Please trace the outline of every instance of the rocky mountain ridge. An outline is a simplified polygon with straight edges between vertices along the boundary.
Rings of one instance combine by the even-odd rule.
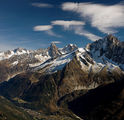
[[[70,48],[70,45],[66,46],[66,50],[65,48],[61,49],[58,49],[54,43],[52,43],[49,48],[45,49],[31,50],[27,50],[22,48],[18,48],[14,50],[10,51],[10,50],[3,52],[0,53],[0,62],[1,66],[0,68],[2,69],[6,68],[5,69],[9,68],[8,69],[7,71],[2,70],[4,71],[1,73],[1,77],[3,75],[0,80],[1,81],[7,80],[19,73],[27,71],[35,67],[35,66],[39,66],[40,65],[46,61],[52,59],[54,59],[65,54],[74,51],[72,50],[78,48],[74,45],[73,44]],[[5,78],[4,76],[5,74]]]
[[[8,80],[10,78],[22,72],[33,70],[39,70],[45,68],[43,71],[45,71],[49,73],[54,72],[58,70],[60,70],[76,56],[77,60],[79,61],[82,68],[83,69],[88,72],[99,72],[106,67],[109,72],[110,72],[114,70],[119,71],[124,70],[124,64],[123,62],[124,52],[123,42],[121,42],[115,37],[111,35],[109,35],[104,38],[92,43],[87,45],[86,48],[78,48],[76,45],[70,44],[61,49],[57,48],[55,44],[53,42],[48,49],[40,49],[32,51],[21,48],[16,49],[12,51],[2,52],[0,55],[1,61],[0,59],[1,66],[2,64],[1,69],[6,68],[8,68],[8,73],[4,71],[4,73],[0,73],[4,75],[7,77],[2,76],[0,81]],[[10,73],[9,69],[11,69]]]
[[[63,114],[69,115],[69,117],[71,113],[73,119],[69,120],[74,120],[78,119],[70,110],[70,109],[75,113],[83,118],[89,119],[87,120],[92,120],[92,113],[88,118],[87,113],[81,113],[81,112],[83,108],[80,108],[80,105],[84,105],[79,101],[83,98],[85,105],[86,110],[82,111],[87,111],[88,107],[87,100],[86,102],[87,96],[90,92],[94,91],[99,93],[99,89],[103,91],[104,95],[103,97],[108,101],[108,96],[106,96],[106,91],[104,91],[106,88],[110,89],[110,94],[113,93],[113,89],[106,87],[112,85],[115,93],[119,94],[120,90],[124,88],[123,85],[119,87],[123,81],[124,77],[123,66],[123,61],[119,62],[117,56],[123,57],[123,44],[113,36],[109,35],[102,39],[97,41],[90,44],[85,48],[78,48],[74,45],[69,45],[61,49],[57,48],[53,43],[48,49],[43,50],[41,49],[37,51],[40,55],[36,54],[42,61],[42,57],[50,56],[42,62],[30,62],[25,70],[22,65],[23,70],[18,73],[13,77],[6,82],[3,76],[3,81],[0,85],[0,95],[1,95],[9,99],[17,105],[25,108],[35,110],[43,114],[54,114],[58,115]],[[10,73],[10,68],[13,72],[13,67],[9,66],[9,63],[5,68],[5,73],[7,69],[8,73]],[[96,107],[100,108],[96,103],[94,107],[95,111],[95,115],[97,114]],[[2,60],[1,66],[7,60]],[[112,54],[111,57],[108,57],[108,52]],[[105,102],[103,98],[100,104]],[[113,101],[113,96],[110,95],[110,97]],[[14,65],[16,69],[18,69],[17,65]],[[93,92],[92,97],[96,97]],[[9,60],[13,58],[14,56],[7,59]],[[26,59],[28,55],[24,54]],[[78,100],[79,104],[74,102]],[[27,64],[25,62],[24,66]],[[3,70],[4,67],[0,69]],[[119,59],[122,60],[124,59]],[[98,119],[93,119],[94,120]],[[116,119],[119,120],[121,119]],[[90,99],[91,100],[91,96]]]

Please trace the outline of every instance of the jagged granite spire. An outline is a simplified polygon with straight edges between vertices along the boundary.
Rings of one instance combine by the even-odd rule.
[[[57,57],[57,56],[61,55],[61,54],[56,45],[54,44],[56,43],[51,43],[50,47],[48,49],[50,50],[48,51],[50,56],[53,58]]]

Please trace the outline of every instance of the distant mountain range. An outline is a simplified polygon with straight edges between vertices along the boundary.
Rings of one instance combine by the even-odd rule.
[[[32,50],[28,50],[20,48],[13,50],[0,53],[0,95],[8,99],[12,102],[17,106],[22,107],[26,110],[30,110],[40,113],[40,117],[35,119],[38,120],[44,116],[44,119],[57,120],[61,119],[68,120],[76,120],[80,119],[89,120],[114,120],[113,115],[117,120],[121,120],[124,116],[123,110],[124,110],[122,101],[124,100],[123,94],[124,84],[123,86],[124,72],[124,42],[120,42],[114,35],[109,35],[88,45],[84,48],[79,48],[75,45],[71,44],[68,45],[63,48],[57,48],[53,42],[49,48],[44,49]],[[113,105],[118,107],[112,107]],[[102,99],[99,98],[100,95]],[[32,116],[34,114],[29,114]]]

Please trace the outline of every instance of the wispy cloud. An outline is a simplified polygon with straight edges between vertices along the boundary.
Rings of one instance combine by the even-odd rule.
[[[89,32],[85,30],[80,26],[75,27],[71,28],[74,30],[75,34],[79,34],[78,35],[87,37],[89,40],[94,41],[101,39],[101,37]]]
[[[54,25],[58,25],[62,26],[66,29],[69,29],[70,26],[85,25],[85,22],[79,21],[73,21],[75,20],[70,21],[60,20],[56,20],[51,22],[53,26]]]
[[[53,27],[50,25],[40,25],[36,26],[32,29],[35,31],[47,31],[52,29]]]
[[[62,37],[62,36],[55,33],[51,30],[49,30],[45,32],[47,33],[47,34],[51,36],[58,37]]]
[[[32,29],[35,31],[43,31],[49,35],[51,36],[58,37],[62,37],[62,36],[57,34],[52,31],[53,26],[51,25],[40,25],[36,26]]]
[[[31,5],[35,7],[44,8],[52,8],[53,6],[53,5],[45,3],[32,3]]]
[[[73,20],[69,21],[61,20],[54,20],[56,21],[51,21],[51,25],[39,25],[34,27],[33,30],[36,31],[43,31],[47,34],[51,36],[58,37],[62,37],[62,36],[57,34],[52,31],[52,28],[56,25],[61,26],[65,29],[63,30],[69,30],[74,31],[74,33],[78,35],[87,37],[89,40],[94,41],[99,39],[102,38],[98,36],[85,30],[84,31],[85,22],[81,21],[77,21]]]
[[[101,32],[106,33],[113,33],[117,32],[116,28],[120,27],[124,27],[124,5],[123,3],[112,5],[95,4],[93,3],[79,3],[67,2],[62,4],[62,9],[66,11],[76,12],[76,13],[80,14],[81,17],[87,21],[89,21],[90,22],[92,27],[94,27],[98,28]]]
[[[85,22],[81,21],[73,21],[75,20],[69,21],[61,20],[58,20],[50,22],[53,24],[51,25],[57,25],[61,26],[66,30],[70,30],[74,31],[74,33],[78,35],[87,37],[89,40],[94,41],[95,41],[101,38],[102,37],[100,37],[85,30],[84,29]]]

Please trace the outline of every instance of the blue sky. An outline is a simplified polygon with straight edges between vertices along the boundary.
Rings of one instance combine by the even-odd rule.
[[[0,50],[15,49],[13,48],[21,47],[29,49],[45,48],[49,46],[51,42],[55,42],[59,48],[71,43],[75,44],[80,47],[84,47],[88,43],[92,42],[100,38],[105,36],[109,33],[111,33],[118,37],[122,41],[124,41],[124,1],[114,0],[113,1],[109,0],[96,0],[92,1],[88,0],[0,0]]]

